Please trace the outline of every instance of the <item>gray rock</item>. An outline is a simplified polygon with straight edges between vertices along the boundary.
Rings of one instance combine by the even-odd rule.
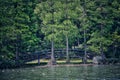
[[[103,62],[102,63],[103,59],[101,56],[96,56],[94,57],[93,58],[93,63],[96,64],[102,64]]]

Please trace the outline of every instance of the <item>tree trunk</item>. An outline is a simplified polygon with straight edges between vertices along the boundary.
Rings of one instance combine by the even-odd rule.
[[[18,33],[14,33],[16,34],[16,46],[15,47],[16,49],[15,54],[16,60],[17,62],[19,57],[17,56],[19,56],[18,45],[19,44],[18,41],[19,43],[18,38],[19,40],[18,35],[19,37]],[[15,13],[15,17],[17,17],[18,11],[17,9],[14,11],[17,13]],[[15,7],[16,9],[18,5],[18,3],[15,4]],[[19,28],[17,27],[19,26],[15,25],[17,29]],[[17,21],[16,20],[16,22],[17,22]]]
[[[114,44],[113,49],[113,53],[112,57],[115,58],[116,52],[117,52],[116,45],[117,44]]]
[[[83,62],[84,64],[87,63],[87,54],[86,47],[87,49],[86,42],[86,30],[84,28],[84,57]]]
[[[86,29],[84,25],[86,24],[86,21],[83,21],[83,25],[84,33],[84,52],[83,63],[86,64],[87,62],[87,54],[86,47],[87,49],[86,40]],[[83,18],[85,18],[86,17],[87,19],[86,7],[86,2],[87,1],[83,0]]]
[[[40,55],[38,53],[38,64],[40,64]]]
[[[102,41],[100,41],[100,53],[102,57],[102,59],[105,59],[105,56],[103,52],[103,48]],[[100,28],[101,28],[100,35],[101,39],[103,36],[103,26],[101,22]]]
[[[103,59],[104,57],[103,49],[102,42],[100,42],[100,43],[100,53],[102,57]]]
[[[56,63],[54,55],[54,36],[52,36],[51,47],[51,60],[49,64],[51,65],[55,65]],[[54,5],[53,0],[51,0],[50,4],[52,17],[51,23],[52,22],[51,24],[54,24],[54,14],[53,3]],[[52,33],[54,33],[54,28],[52,26]]]
[[[54,55],[54,41],[52,39],[51,44],[51,65],[55,65],[56,63]]]
[[[80,45],[79,41],[79,37],[77,41],[78,47]]]
[[[18,56],[19,52],[18,54],[18,48],[16,43],[16,57],[15,55],[16,59],[16,62],[18,60]]]
[[[19,62],[19,55],[18,42],[18,35],[17,35],[16,48],[15,56],[16,60],[15,58],[15,64],[18,65],[19,64],[18,60]]]
[[[16,57],[16,61],[20,60],[19,59],[19,48],[18,50],[19,42],[19,35],[17,33],[16,40],[16,55],[15,53]]]
[[[67,34],[66,37],[66,63],[70,63],[69,54],[69,48],[68,43],[69,43]]]

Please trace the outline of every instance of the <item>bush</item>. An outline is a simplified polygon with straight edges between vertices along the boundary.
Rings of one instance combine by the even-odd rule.
[[[24,61],[18,60],[20,61],[10,60],[2,60],[0,63],[0,69],[9,68],[14,68],[22,66],[24,63]]]

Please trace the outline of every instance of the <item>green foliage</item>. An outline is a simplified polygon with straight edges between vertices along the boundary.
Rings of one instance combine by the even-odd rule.
[[[32,1],[16,0],[11,1],[9,0],[4,1],[0,0],[0,17],[1,15],[0,23],[1,27],[0,28],[0,44],[1,46],[0,55],[2,59],[14,59],[16,56],[16,51],[18,55],[26,53],[29,51],[30,53],[30,51],[34,51],[39,48],[39,44],[41,40],[36,35],[37,30],[38,30],[37,19],[34,14],[33,11],[34,11],[34,7],[35,7],[34,3],[36,3],[36,0]]]
[[[66,0],[40,0],[42,1],[36,0],[0,0],[0,52],[0,59],[14,59],[16,55],[15,56],[16,53],[20,54],[24,54],[28,52],[33,52],[37,50],[45,49],[46,48],[50,48],[50,41],[54,40],[55,44],[55,48],[65,48],[66,39],[66,35],[67,36],[69,40],[69,45],[71,49],[73,45],[77,47],[78,47],[85,44],[84,40],[84,36],[86,39],[87,51],[92,51],[98,54],[100,53],[100,48],[102,48],[104,53],[107,55],[113,55],[113,54],[118,57],[120,57],[119,52],[120,54],[120,14],[120,1],[118,0]],[[86,31],[85,36],[84,33],[84,31]]]

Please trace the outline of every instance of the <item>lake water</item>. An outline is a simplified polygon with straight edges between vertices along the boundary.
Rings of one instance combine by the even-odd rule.
[[[120,80],[120,65],[90,65],[92,66],[88,65],[90,66],[62,66],[54,67],[56,66],[50,67],[38,67],[24,68],[14,69],[10,69],[0,70],[0,80]]]

